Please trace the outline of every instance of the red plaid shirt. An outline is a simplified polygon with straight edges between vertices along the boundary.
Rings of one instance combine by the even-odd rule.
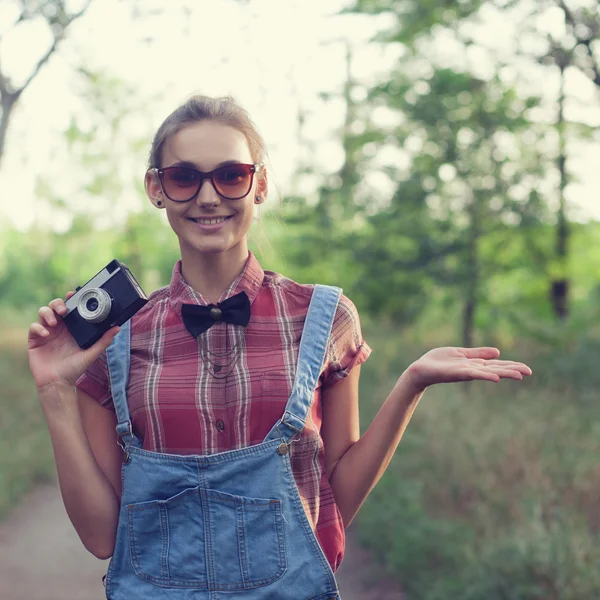
[[[241,448],[262,442],[274,424],[282,415],[293,384],[300,340],[313,286],[298,284],[280,274],[263,270],[251,253],[244,270],[218,301],[224,300],[242,291],[246,292],[251,302],[251,320],[246,328],[219,322],[196,339],[189,334],[181,319],[182,303],[209,304],[186,283],[181,274],[181,262],[176,263],[170,285],[154,292],[143,309],[131,321],[131,364],[127,394],[133,429],[147,450],[180,454],[209,454]],[[358,314],[352,302],[342,295],[336,314],[326,357],[302,438],[292,446],[292,468],[306,514],[332,568],[336,570],[344,554],[344,528],[324,467],[324,448],[320,433],[322,418],[322,388],[343,380],[353,367],[364,362],[371,351],[362,338]],[[105,354],[77,381],[77,386],[106,407],[113,409]]]

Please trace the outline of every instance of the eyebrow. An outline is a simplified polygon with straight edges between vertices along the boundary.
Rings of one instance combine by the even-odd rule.
[[[198,166],[198,165],[190,161],[177,161],[168,167],[182,167],[191,168],[203,172]],[[216,165],[213,170],[222,167],[231,165],[242,164],[248,164],[238,160],[226,160]]]

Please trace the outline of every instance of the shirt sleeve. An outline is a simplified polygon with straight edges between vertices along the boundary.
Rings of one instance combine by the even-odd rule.
[[[362,337],[359,316],[355,306],[350,299],[342,295],[339,302],[331,332],[322,379],[322,383],[325,387],[334,385],[346,377],[354,367],[365,362],[371,353],[371,349]]]
[[[77,380],[76,387],[89,395],[106,408],[114,410],[110,385],[106,354],[104,351],[87,371]]]

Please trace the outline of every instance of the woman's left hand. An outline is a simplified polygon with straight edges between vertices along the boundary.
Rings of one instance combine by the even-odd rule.
[[[487,347],[474,348],[442,347],[429,351],[411,365],[406,372],[412,387],[416,390],[421,391],[434,384],[479,380],[498,382],[503,378],[520,380],[532,374],[531,369],[523,363],[503,360],[498,360],[500,353],[499,349]]]

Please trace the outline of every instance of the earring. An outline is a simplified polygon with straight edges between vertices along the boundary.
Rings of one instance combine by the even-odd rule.
[[[155,203],[157,203],[157,206],[162,206],[162,201],[159,200]]]
[[[261,202],[261,198],[260,196],[256,196],[255,202],[256,204],[260,204]]]

